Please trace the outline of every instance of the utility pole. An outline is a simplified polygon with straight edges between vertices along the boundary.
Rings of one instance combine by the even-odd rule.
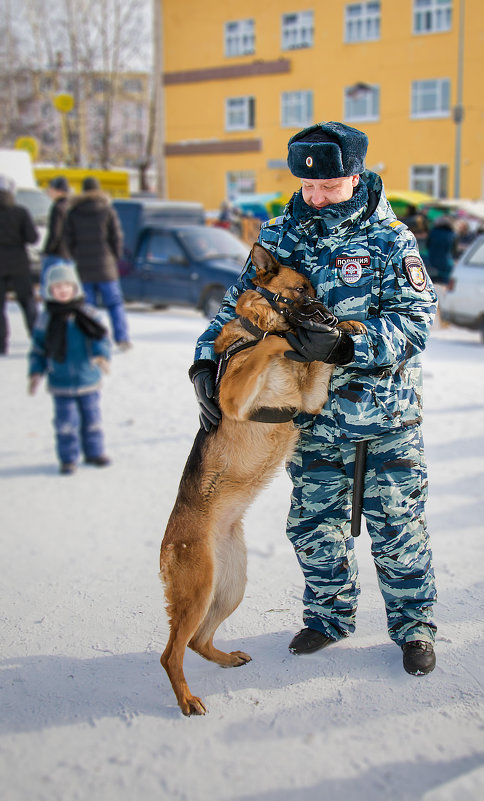
[[[463,99],[463,78],[464,56],[465,26],[465,0],[460,0],[458,39],[457,83],[457,89],[456,104],[453,109],[453,120],[456,126],[454,168],[454,198],[460,198],[461,164],[461,150],[462,124],[464,116]]]
[[[155,126],[154,149],[157,193],[160,198],[165,199],[167,195],[167,187],[165,161],[165,116],[163,82],[163,23],[162,0],[153,0],[153,50],[154,54],[153,65],[153,71],[155,106]]]

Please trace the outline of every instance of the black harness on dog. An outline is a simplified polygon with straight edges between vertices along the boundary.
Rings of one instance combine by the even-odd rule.
[[[318,301],[309,297],[298,300],[298,307],[295,311],[292,307],[295,301],[278,293],[274,293],[263,287],[256,286],[255,290],[266,299],[270,306],[279,314],[285,317],[291,325],[304,327],[313,330],[325,330],[336,325],[338,319]],[[246,340],[242,338],[231,344],[223,353],[219,362],[216,379],[217,389],[226,371],[230,358],[240,352],[255,345],[269,335],[284,337],[284,333],[264,331],[244,317],[240,317],[239,321],[246,331],[254,336],[254,340]],[[297,408],[289,407],[278,409],[267,407],[260,407],[249,417],[251,421],[271,423],[289,422],[297,412]],[[284,308],[280,308],[280,303],[286,304]]]

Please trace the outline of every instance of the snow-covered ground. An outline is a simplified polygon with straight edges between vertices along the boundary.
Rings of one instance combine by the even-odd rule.
[[[283,470],[250,510],[245,521],[249,555],[249,575],[245,601],[217,633],[223,649],[249,651],[254,661],[236,670],[223,670],[188,651],[185,662],[190,688],[204,699],[210,712],[204,717],[183,718],[158,658],[168,637],[162,590],[157,574],[159,545],[198,422],[194,393],[187,376],[196,337],[205,328],[205,319],[195,312],[129,310],[134,350],[116,355],[102,395],[106,437],[113,465],[105,469],[81,466],[75,476],[59,476],[54,452],[51,400],[42,388],[34,398],[26,396],[27,339],[16,304],[9,304],[12,332],[10,356],[1,359],[1,529],[0,787],[4,801],[155,801],[298,801],[304,799],[359,801],[475,801],[484,797],[483,497],[484,449],[484,350],[476,334],[450,327],[433,332],[425,357],[425,434],[430,484],[428,511],[439,591],[437,667],[429,677],[410,677],[402,670],[400,650],[389,641],[366,531],[357,543],[362,589],[355,635],[307,658],[290,655],[286,646],[301,624],[302,576],[284,532],[290,487]]]

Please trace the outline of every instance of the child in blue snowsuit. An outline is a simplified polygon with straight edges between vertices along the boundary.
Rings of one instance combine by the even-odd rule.
[[[339,319],[364,321],[368,333],[350,336],[329,325],[326,331],[297,330],[288,336],[287,358],[305,362],[318,360],[335,365],[327,402],[319,415],[299,414],[294,421],[300,432],[299,442],[287,468],[293,484],[287,532],[305,577],[303,628],[290,642],[290,651],[298,655],[315,651],[354,632],[359,582],[350,519],[356,443],[366,441],[367,451],[363,506],[377,574],[386,609],[389,635],[402,649],[404,670],[415,675],[429,673],[435,666],[434,642],[436,627],[431,615],[436,593],[424,508],[427,494],[427,478],[421,429],[422,413],[422,377],[420,359],[436,311],[436,298],[411,231],[397,220],[386,199],[380,177],[364,169],[368,139],[364,133],[338,122],[316,124],[289,139],[288,167],[301,181],[301,189],[294,194],[283,215],[263,224],[258,241],[280,261],[309,276],[318,297]],[[214,377],[218,358],[212,346],[223,324],[234,318],[238,296],[250,287],[255,271],[250,259],[236,284],[227,291],[220,310],[198,342],[190,375],[199,402],[201,423],[208,432],[222,416],[215,400]]]
[[[99,314],[84,302],[80,281],[72,262],[62,261],[50,267],[46,274],[45,299],[45,308],[34,329],[29,359],[29,393],[34,394],[43,375],[47,374],[48,388],[54,400],[54,425],[61,474],[74,473],[82,450],[86,463],[102,467],[111,463],[105,453],[100,408],[100,389],[102,373],[107,371],[110,354],[110,344],[106,329],[101,323]]]

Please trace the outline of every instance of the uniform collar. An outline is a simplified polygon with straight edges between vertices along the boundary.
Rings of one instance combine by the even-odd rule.
[[[297,227],[302,227],[305,231],[322,230],[326,233],[334,233],[337,229],[350,227],[366,210],[368,202],[368,191],[366,183],[360,181],[352,197],[346,201],[328,206],[320,210],[314,209],[306,204],[303,199],[301,190],[293,196],[291,210]]]

